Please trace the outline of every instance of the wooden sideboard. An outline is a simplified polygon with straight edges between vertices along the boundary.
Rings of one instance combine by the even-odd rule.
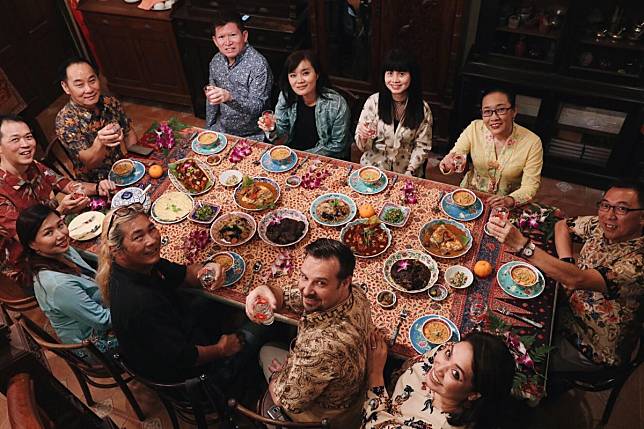
[[[147,11],[137,8],[137,4],[129,4],[122,1],[84,0],[79,7],[84,16],[103,69],[103,73],[107,77],[111,91],[119,95],[132,96],[152,100],[190,106],[191,102],[170,16],[171,11]]]

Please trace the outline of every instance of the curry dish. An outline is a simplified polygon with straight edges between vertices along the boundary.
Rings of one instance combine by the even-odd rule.
[[[423,334],[430,343],[438,345],[447,342],[451,337],[451,330],[449,326],[443,321],[439,319],[434,319],[426,322],[423,326]]]
[[[476,197],[472,194],[464,190],[460,190],[453,193],[452,198],[455,204],[459,206],[466,207],[472,205],[476,201]]]
[[[468,238],[466,234],[455,225],[443,223],[438,223],[424,229],[421,238],[422,245],[431,253],[435,255],[451,257],[460,255],[463,251],[468,243]]]
[[[255,181],[251,184],[243,185],[235,196],[237,203],[242,207],[247,209],[256,210],[266,208],[273,204],[277,199],[277,190],[272,184],[264,182]]]
[[[525,287],[529,287],[534,285],[537,281],[537,276],[533,270],[528,267],[524,266],[516,266],[511,269],[511,276],[513,281],[519,285]]]
[[[353,225],[348,228],[343,238],[343,242],[350,247],[356,256],[374,256],[384,251],[387,247],[389,243],[389,238],[387,233],[382,227],[381,223],[371,223],[365,222]]]
[[[339,198],[330,198],[323,201],[316,207],[316,213],[319,217],[321,219],[326,222],[340,222],[346,220],[350,213],[350,208],[348,204]]]

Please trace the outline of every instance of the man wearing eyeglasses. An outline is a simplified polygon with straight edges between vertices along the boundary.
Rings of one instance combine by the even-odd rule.
[[[559,314],[557,349],[551,357],[551,368],[556,371],[591,371],[621,364],[628,361],[636,345],[641,332],[642,319],[640,306],[644,292],[644,239],[642,233],[644,225],[644,187],[636,182],[621,181],[614,184],[597,204],[598,216],[583,216],[559,221],[555,227],[555,242],[559,260],[538,248],[509,223],[503,225],[493,218],[488,227],[489,231],[510,250],[518,253],[549,276],[563,285],[567,298],[567,305],[562,308]],[[573,242],[576,238],[584,242],[576,262],[573,258]]]

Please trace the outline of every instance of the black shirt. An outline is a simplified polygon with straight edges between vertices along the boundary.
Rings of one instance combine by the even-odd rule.
[[[298,97],[297,105],[296,118],[294,128],[294,134],[291,146],[293,149],[302,150],[310,149],[316,146],[319,139],[315,117],[315,105],[310,107],[306,105],[300,97]]]
[[[184,380],[195,375],[198,371],[195,366],[198,355],[197,347],[191,337],[194,319],[182,309],[177,289],[184,281],[186,274],[186,267],[161,259],[155,266],[150,275],[131,271],[113,263],[109,286],[110,294],[112,326],[119,342],[119,349],[125,361],[134,372],[156,381],[167,382]]]

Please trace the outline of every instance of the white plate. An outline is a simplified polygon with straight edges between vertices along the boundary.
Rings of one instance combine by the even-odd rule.
[[[96,211],[89,211],[80,214],[73,219],[68,226],[70,239],[71,238],[78,241],[84,241],[92,239],[100,235],[102,231],[102,224],[105,217],[103,213]]]
[[[194,202],[193,198],[189,195],[185,193],[176,191],[172,191],[164,194],[153,202],[150,212],[151,217],[157,222],[163,224],[170,224],[177,223],[185,219],[192,211],[194,207]],[[190,200],[190,206],[185,208],[185,210],[177,212],[177,215],[175,219],[168,220],[166,219],[160,219],[156,214],[156,205],[165,203],[170,197],[182,198],[186,198]]]
[[[469,287],[473,283],[474,277],[472,271],[465,267],[461,265],[455,265],[448,267],[444,274],[445,285],[446,285],[454,289],[465,289]],[[465,284],[460,287],[453,286],[448,279],[457,273],[457,272],[461,272],[465,274],[466,278]]]
[[[243,174],[238,170],[226,170],[221,172],[219,176],[219,183],[226,187],[230,187],[237,186],[241,182],[243,178]],[[235,183],[227,184],[227,180],[232,177],[236,178],[235,179]]]

